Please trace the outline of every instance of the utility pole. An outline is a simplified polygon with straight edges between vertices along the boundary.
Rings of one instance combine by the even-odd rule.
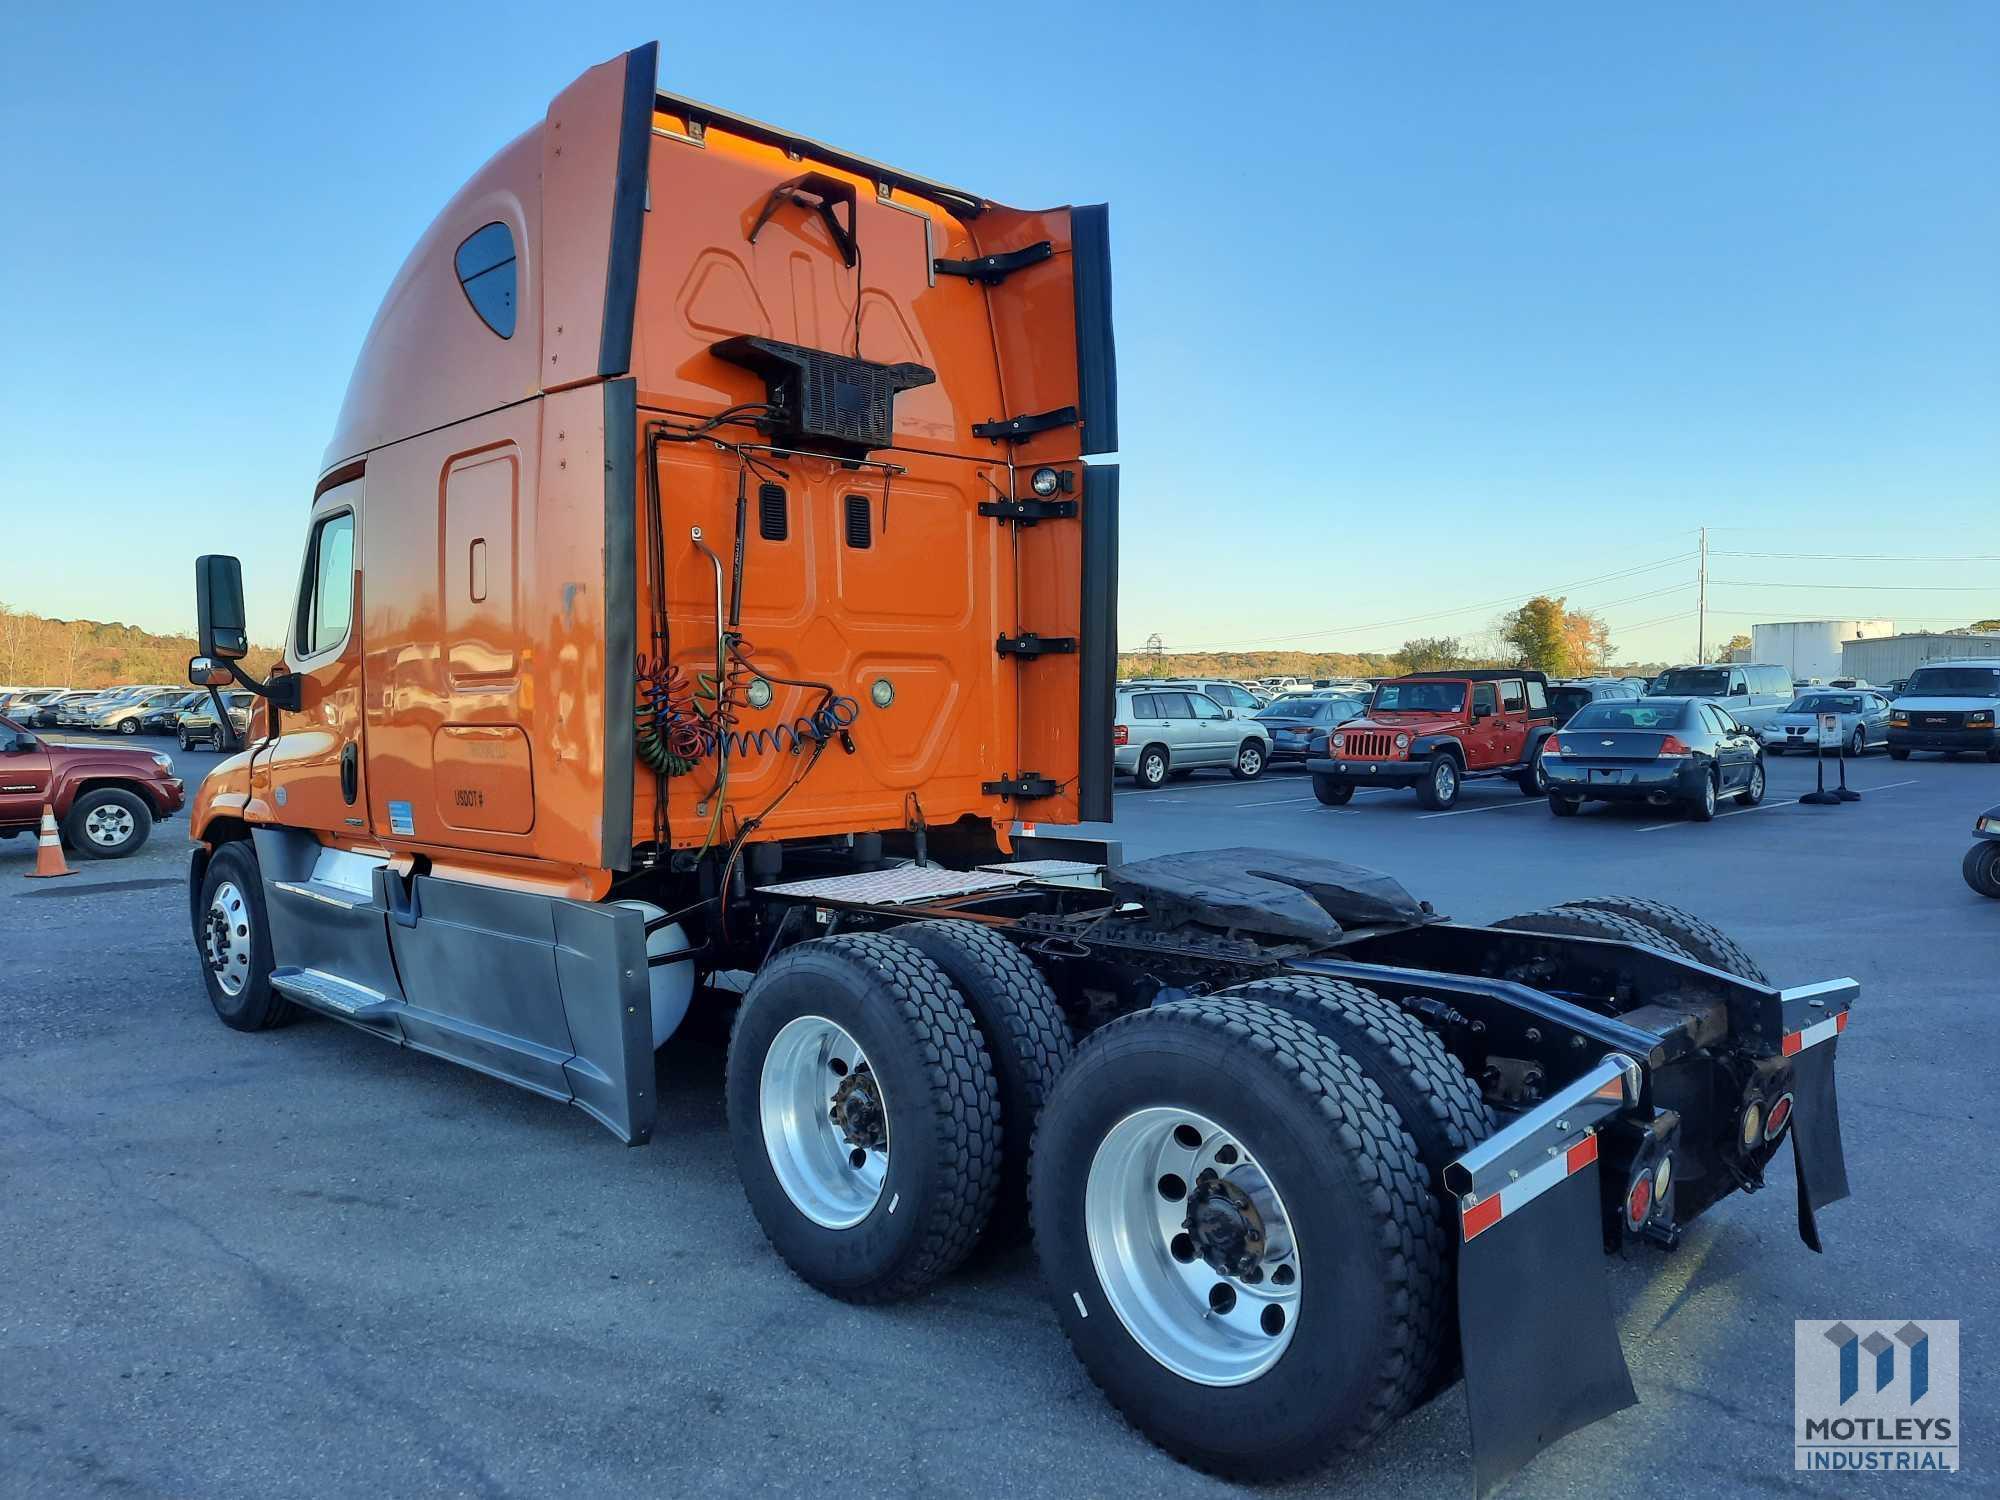
[[[1707,562],[1708,553],[1706,528],[1702,526],[1699,530],[1698,555],[1698,571],[1697,646],[1696,659],[1697,663],[1706,662],[1706,618]]]

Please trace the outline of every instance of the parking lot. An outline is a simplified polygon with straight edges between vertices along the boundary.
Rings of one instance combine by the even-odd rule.
[[[769,1252],[739,1192],[722,1125],[719,1028],[691,1025],[660,1054],[660,1130],[649,1150],[625,1152],[583,1115],[319,1019],[260,1036],[229,1032],[211,1017],[187,936],[185,821],[172,821],[133,859],[88,864],[71,880],[31,883],[32,839],[0,840],[0,1014],[7,1056],[0,1096],[0,1350],[0,1492],[11,1495],[632,1494],[649,1488],[1071,1496],[1231,1490],[1174,1463],[1122,1425],[1064,1349],[1027,1249],[987,1257],[915,1303],[860,1310],[810,1292]],[[1977,762],[1872,758],[1850,768],[1863,801],[1836,809],[1798,805],[1811,763],[1772,760],[1768,801],[1700,825],[1651,809],[1598,809],[1561,822],[1506,782],[1473,782],[1454,811],[1426,815],[1407,792],[1363,790],[1347,808],[1321,808],[1297,772],[1241,783],[1216,773],[1115,797],[1127,857],[1236,843],[1296,849],[1383,867],[1451,916],[1485,921],[1568,897],[1623,891],[1673,901],[1726,926],[1783,984],[1852,974],[1863,994],[1840,1052],[1841,1104],[1854,1197],[1826,1214],[1824,1259],[1798,1245],[1789,1167],[1762,1194],[1733,1196],[1694,1226],[1675,1255],[1638,1254],[1607,1269],[1642,1406],[1571,1437],[1510,1483],[1507,1495],[1608,1495],[1634,1474],[1675,1475],[1683,1493],[1885,1493],[1908,1482],[1795,1476],[1791,1467],[1793,1317],[1960,1318],[1966,1331],[1967,1480],[1984,1486],[1995,1393],[1981,1339],[2000,1310],[1979,1184],[2000,1050],[1991,1016],[2000,906],[1968,892],[1957,871],[1974,814],[2000,799],[2000,770]],[[1467,1427],[1456,1386],[1367,1452],[1282,1493],[1424,1496],[1463,1492]],[[215,757],[173,752],[192,789]]]

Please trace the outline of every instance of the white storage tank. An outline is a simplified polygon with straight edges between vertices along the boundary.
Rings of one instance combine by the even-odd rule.
[[[1888,620],[1817,620],[1753,625],[1750,661],[1785,666],[1795,681],[1815,678],[1824,681],[1843,674],[1843,645],[1849,641],[1893,636],[1895,624]]]

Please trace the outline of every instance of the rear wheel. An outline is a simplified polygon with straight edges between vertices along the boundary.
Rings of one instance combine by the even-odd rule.
[[[1767,780],[1763,759],[1760,755],[1755,762],[1749,779],[1746,783],[1739,800],[1743,806],[1755,806],[1761,803],[1765,796]]]
[[[1301,1017],[1253,1001],[1206,999],[1159,1006],[1112,1021],[1083,1045],[1053,1094],[1036,1144],[1033,1211],[1037,1241],[1060,1322],[1089,1375],[1135,1426],[1178,1457],[1224,1475],[1269,1480],[1311,1468],[1342,1448],[1361,1448],[1414,1402],[1435,1359],[1431,1344],[1445,1314],[1445,1279],[1432,1206],[1412,1138],[1357,1061]]]
[[[1716,775],[1712,770],[1703,773],[1700,787],[1688,804],[1689,815],[1694,821],[1701,822],[1713,821],[1717,809],[1718,793]]]
[[[1976,892],[1988,898],[2000,899],[2000,842],[1983,840],[1969,849],[1962,863],[1962,873],[1968,885]]]
[[[1579,906],[1556,906],[1502,919],[1490,924],[1494,928],[1559,936],[1572,936],[1623,941],[1683,958],[1692,958],[1692,954],[1654,928],[1619,911]]]
[[[1261,777],[1266,767],[1266,755],[1263,743],[1255,739],[1246,739],[1240,746],[1231,769],[1232,775],[1238,780],[1253,780]]]
[[[1680,908],[1650,899],[1616,895],[1578,899],[1561,903],[1553,911],[1593,911],[1612,914],[1650,930],[1701,963],[1761,984],[1769,984],[1768,976],[1742,946],[1712,924]]]
[[[1352,784],[1321,773],[1313,773],[1312,781],[1315,797],[1321,804],[1329,806],[1343,806],[1351,802],[1355,788]]]
[[[1461,780],[1458,764],[1451,755],[1441,753],[1434,756],[1424,777],[1417,782],[1416,790],[1419,801],[1424,807],[1435,810],[1450,809],[1458,799]]]
[[[298,1012],[269,985],[274,962],[259,869],[250,845],[236,841],[219,847],[207,863],[195,913],[195,936],[204,967],[204,979],[212,1006],[224,1024],[241,1031],[259,1031],[288,1023]]]
[[[143,846],[152,831],[153,813],[145,801],[134,793],[116,788],[100,788],[78,797],[63,821],[62,830],[65,842],[79,856],[92,859],[108,859],[128,856]]]
[[[991,1222],[994,1239],[1018,1240],[1026,1238],[1028,1161],[1034,1133],[1048,1096],[1075,1049],[1069,1025],[1045,976],[1019,947],[987,928],[967,920],[909,923],[892,934],[934,961],[956,988],[985,1039],[1000,1103],[1000,1168]]]
[[[1551,813],[1558,817],[1574,817],[1581,811],[1583,799],[1559,794],[1551,794],[1548,799]]]
[[[1515,782],[1524,796],[1537,797],[1547,795],[1549,788],[1546,767],[1538,751],[1533,754],[1531,766],[1522,772]]]
[[[1141,789],[1156,789],[1168,779],[1169,765],[1166,749],[1159,746],[1148,746],[1142,751],[1136,766],[1134,776],[1136,785]]]
[[[998,1172],[1001,1121],[992,1070],[978,1026],[944,972],[916,948],[883,934],[857,934],[799,943],[766,965],[745,995],[729,1045],[725,1089],[729,1133],[744,1191],[768,1240],[799,1277],[830,1295],[853,1302],[884,1301],[916,1292],[956,1266],[972,1247],[990,1213]]]
[[[1342,980],[1287,975],[1234,987],[1217,998],[1253,1001],[1297,1014],[1357,1061],[1409,1132],[1425,1174],[1438,1241],[1450,1266],[1458,1240],[1454,1198],[1443,1186],[1444,1167],[1495,1132],[1496,1124],[1480,1088],[1436,1036],[1407,1011],[1373,991]],[[1448,1379],[1457,1359],[1455,1322],[1446,1316],[1432,1345],[1436,1356],[1424,1382],[1426,1396]]]

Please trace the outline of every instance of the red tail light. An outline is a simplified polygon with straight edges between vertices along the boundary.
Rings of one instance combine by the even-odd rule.
[[[1567,753],[1559,736],[1551,735],[1544,741],[1543,750],[1544,754],[1561,756]]]
[[[1114,726],[1113,736],[1114,746],[1126,746],[1129,742],[1129,727],[1123,724],[1118,724]]]
[[[1663,738],[1658,754],[1660,758],[1688,758],[1692,753],[1689,747],[1676,736],[1669,734]]]

